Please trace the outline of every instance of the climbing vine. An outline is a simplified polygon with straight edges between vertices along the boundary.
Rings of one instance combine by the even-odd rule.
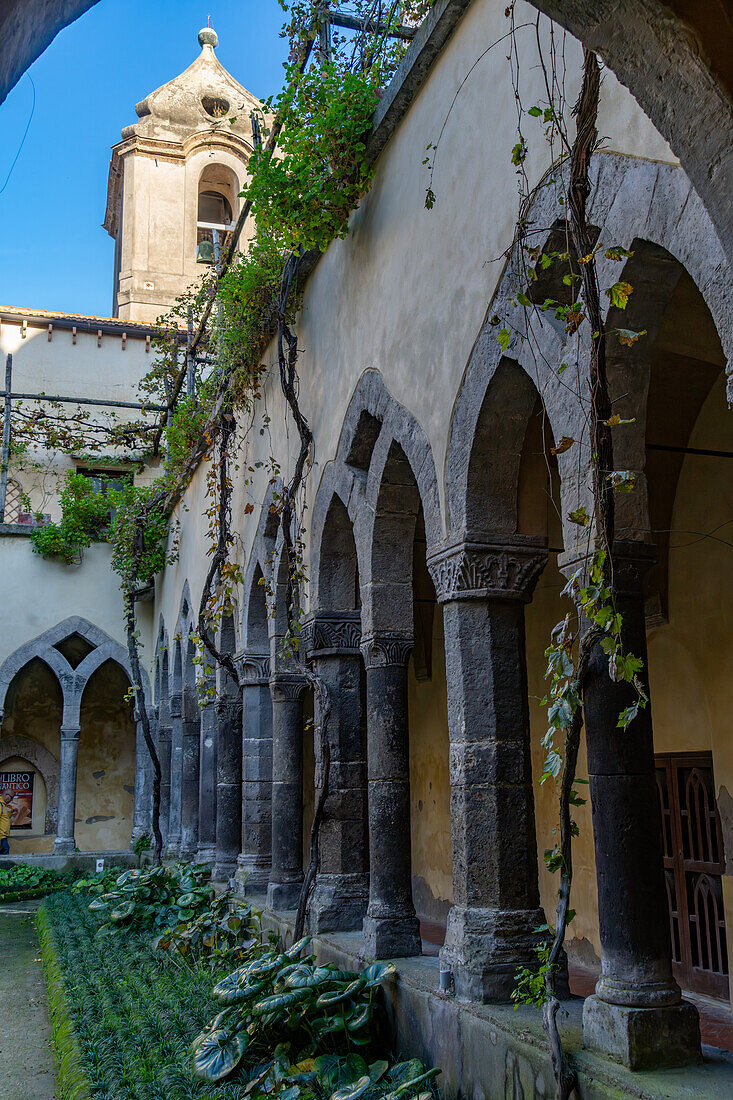
[[[231,551],[236,540],[231,529],[232,467],[239,470],[242,449],[260,414],[259,434],[269,434],[269,417],[261,399],[262,359],[276,336],[278,371],[286,412],[298,432],[299,449],[290,477],[270,506],[279,519],[287,576],[287,625],[284,654],[315,689],[320,715],[320,786],[311,845],[312,858],[298,920],[301,926],[318,859],[318,830],[328,785],[329,754],[325,733],[330,705],[326,687],[305,664],[300,648],[300,596],[306,578],[301,531],[304,481],[312,462],[312,434],[299,405],[297,318],[300,290],[298,276],[302,261],[347,234],[350,216],[368,187],[374,170],[367,158],[366,138],[375,106],[406,49],[398,28],[421,19],[430,0],[359,1],[350,7],[365,21],[361,30],[344,32],[328,26],[340,4],[327,0],[300,0],[283,6],[289,16],[285,31],[290,47],[284,91],[266,105],[255,129],[256,145],[249,164],[250,180],[241,195],[242,209],[231,240],[217,264],[159,322],[154,364],[139,386],[142,404],[165,410],[161,416],[118,425],[70,417],[62,431],[53,413],[45,434],[54,449],[73,453],[83,440],[88,451],[137,447],[137,458],[161,462],[160,476],[153,482],[90,502],[88,487],[80,484],[62,505],[62,523],[33,537],[39,552],[73,561],[86,540],[104,539],[112,543],[112,563],[121,580],[136,707],[154,768],[154,858],[160,860],[160,769],[142,685],[135,605],[139,593],[177,552],[169,523],[199,465],[206,464],[209,566],[199,608],[197,642],[213,661],[204,672],[219,664],[234,680],[238,677],[231,655],[221,652],[217,639],[222,616],[233,611],[242,577]],[[245,250],[237,256],[238,238],[251,211],[257,224]],[[274,453],[264,465],[272,480],[280,474],[282,462]],[[254,468],[247,468],[245,482],[254,485]]]

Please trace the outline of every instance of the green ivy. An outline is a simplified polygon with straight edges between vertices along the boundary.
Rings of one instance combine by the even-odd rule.
[[[62,517],[59,523],[51,523],[32,530],[30,537],[34,551],[46,558],[56,558],[68,564],[78,562],[84,549],[94,542],[105,541],[109,532],[114,493],[96,492],[92,480],[70,470],[65,476],[64,485],[60,498]]]
[[[365,137],[379,99],[377,89],[381,74],[378,66],[359,72],[344,71],[333,63],[308,70],[295,81],[295,90],[283,93],[275,103],[277,109],[286,112],[286,121],[278,141],[278,155],[274,156],[263,147],[253,153],[249,165],[251,180],[245,192],[252,204],[259,225],[284,251],[296,251],[300,248],[324,250],[334,238],[346,236],[349,216],[366,190],[373,175],[373,168],[364,161]]]

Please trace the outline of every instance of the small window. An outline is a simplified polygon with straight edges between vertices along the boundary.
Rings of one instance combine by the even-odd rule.
[[[201,98],[202,107],[210,117],[218,119],[224,117],[230,109],[230,104],[225,98],[206,95]]]
[[[197,262],[210,264],[218,261],[220,248],[228,246],[232,228],[232,209],[225,196],[215,191],[208,190],[200,192],[198,200],[197,235]]]
[[[83,468],[77,468],[77,473],[91,480],[94,492],[99,493],[104,493],[108,491],[122,491],[126,485],[132,484],[133,478],[132,471],[106,470]]]

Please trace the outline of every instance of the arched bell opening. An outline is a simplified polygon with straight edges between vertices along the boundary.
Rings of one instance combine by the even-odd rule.
[[[213,164],[205,167],[199,179],[197,206],[196,241],[196,263],[211,264],[218,262],[221,251],[229,246],[234,225],[234,216],[239,188],[235,173],[228,167],[221,164]]]

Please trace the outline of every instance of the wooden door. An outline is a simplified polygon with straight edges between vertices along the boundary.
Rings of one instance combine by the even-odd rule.
[[[729,1000],[728,963],[721,879],[725,868],[721,829],[716,803],[711,753],[684,753],[680,754],[657,754],[656,773],[662,820],[665,879],[668,899],[674,975],[682,988]]]

